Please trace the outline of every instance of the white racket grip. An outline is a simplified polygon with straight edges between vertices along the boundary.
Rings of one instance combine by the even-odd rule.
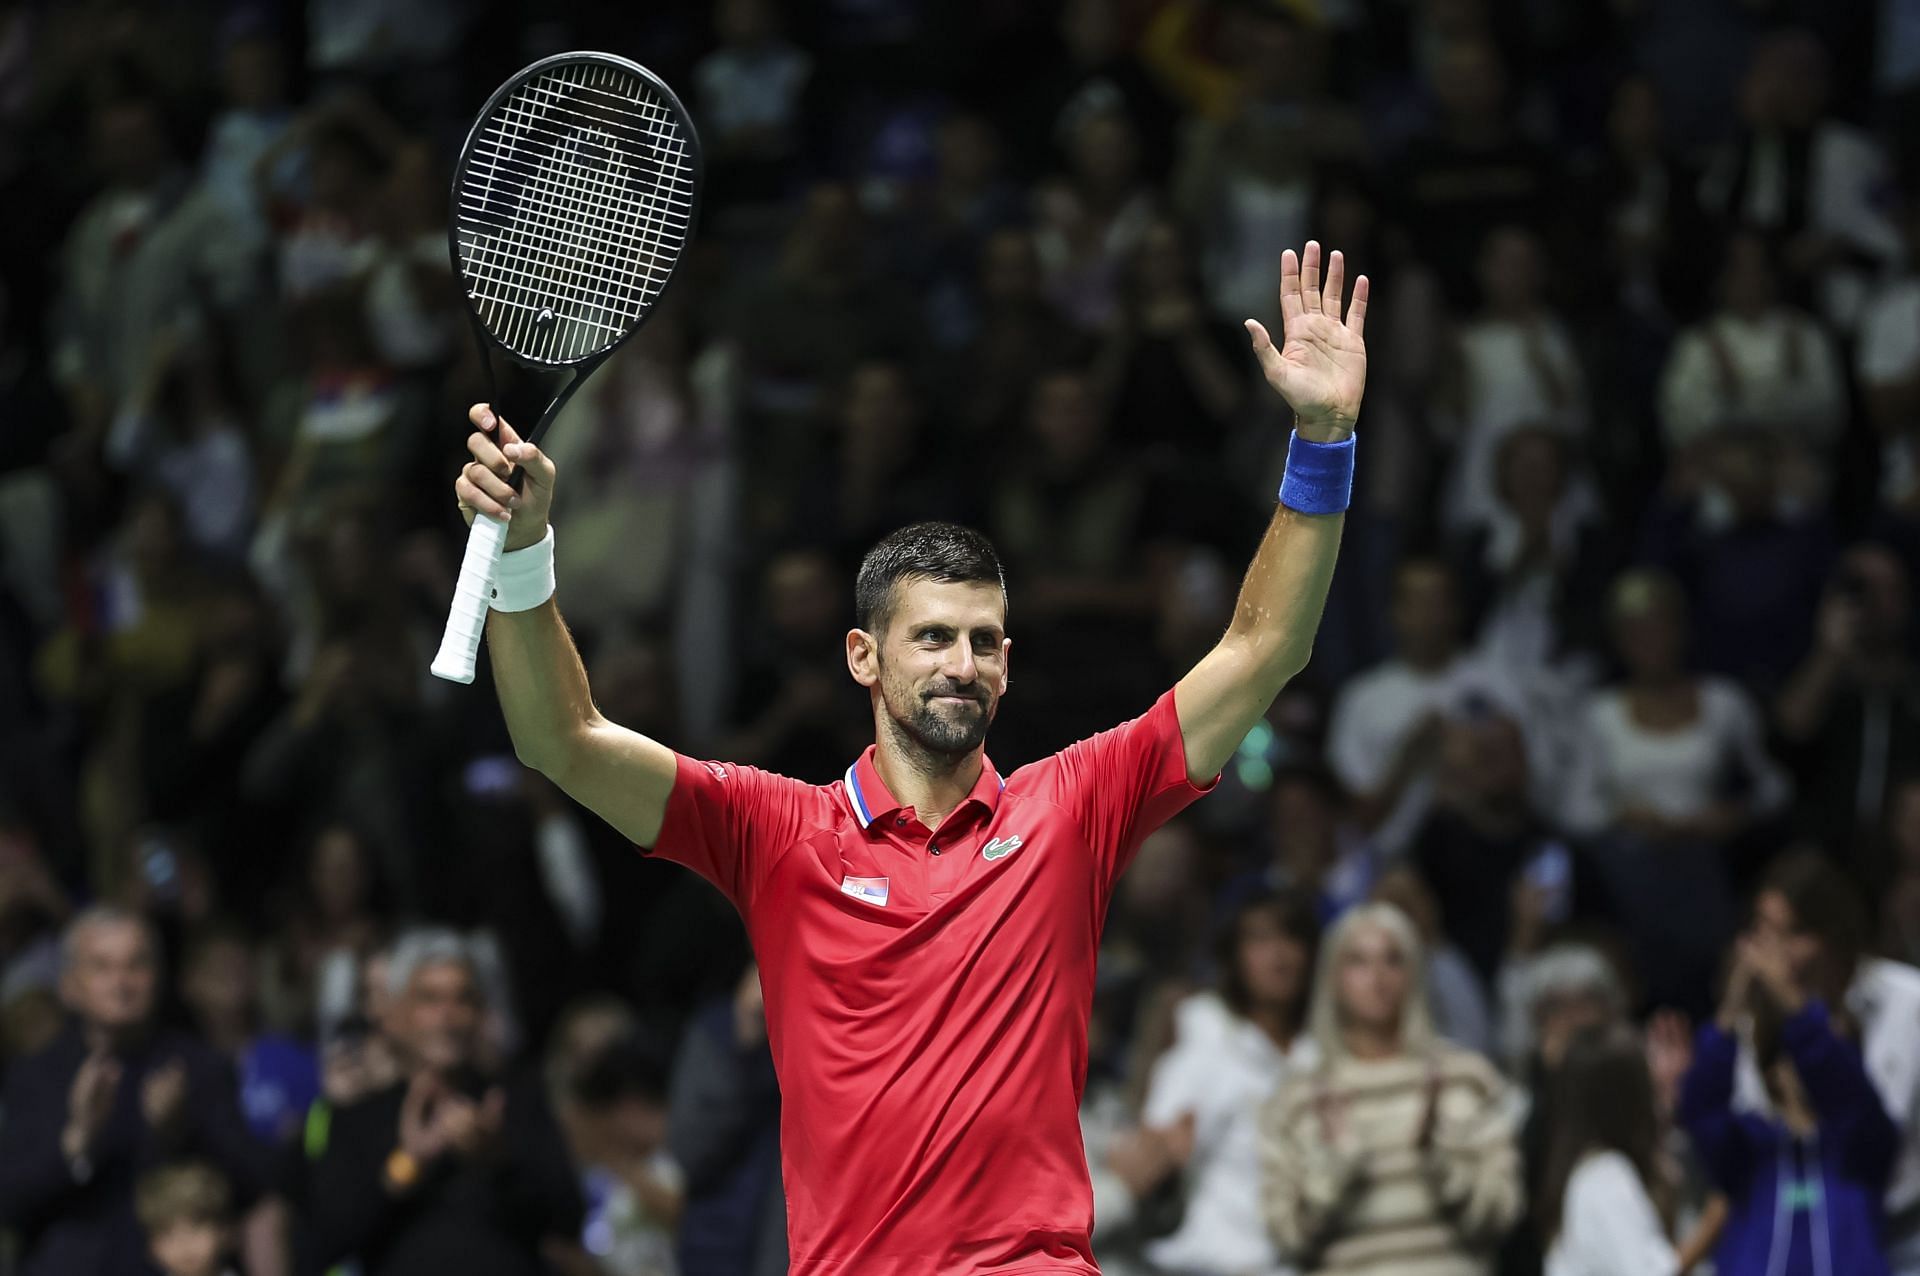
[[[441,645],[430,670],[438,678],[469,685],[475,677],[477,653],[486,623],[494,580],[503,554],[509,524],[480,513],[473,521]]]

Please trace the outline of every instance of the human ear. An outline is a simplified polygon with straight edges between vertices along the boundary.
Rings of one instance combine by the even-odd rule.
[[[847,666],[855,681],[865,687],[873,687],[879,680],[877,639],[871,634],[858,628],[848,631],[845,640]]]

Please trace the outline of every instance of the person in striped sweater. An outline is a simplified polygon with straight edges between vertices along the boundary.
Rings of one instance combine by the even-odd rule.
[[[1520,1217],[1523,1205],[1515,1131],[1516,1106],[1504,1081],[1486,1059],[1437,1038],[1423,994],[1421,945],[1411,921],[1392,905],[1375,903],[1354,909],[1334,928],[1320,963],[1310,1021],[1319,1056],[1318,1065],[1289,1079],[1262,1111],[1261,1132],[1266,1218],[1278,1248],[1306,1273],[1325,1276],[1487,1276],[1498,1241]]]

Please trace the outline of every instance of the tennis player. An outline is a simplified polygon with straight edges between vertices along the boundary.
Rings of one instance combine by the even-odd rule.
[[[1010,646],[1002,569],[984,536],[950,524],[918,524],[890,535],[866,555],[855,585],[857,626],[845,636],[847,670],[871,698],[876,739],[833,785],[815,786],[748,767],[692,759],[602,718],[553,596],[553,463],[480,404],[456,491],[462,508],[511,520],[487,634],[498,692],[518,755],[644,849],[697,871],[727,895],[744,918],[763,978],[769,1040],[783,1096],[782,1149],[794,1276],[1092,1273],[1092,1197],[1078,1119],[1099,936],[1115,884],[1146,835],[1204,792],[1283,686],[1307,663],[1333,570],[1351,484],[1354,427],[1364,388],[1367,278],[1358,278],[1343,316],[1343,258],[1312,243],[1281,260],[1282,346],[1252,319],[1246,325],[1267,380],[1294,410],[1295,431],[1277,508],[1244,580],[1232,623],[1218,645],[1142,716],[1002,777],[982,746],[1009,682]],[[505,480],[516,466],[526,471],[520,495]]]

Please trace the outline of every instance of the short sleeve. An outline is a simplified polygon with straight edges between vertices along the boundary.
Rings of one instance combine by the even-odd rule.
[[[1036,766],[1053,771],[1052,799],[1079,823],[1102,869],[1102,881],[1110,887],[1131,861],[1143,839],[1211,788],[1194,785],[1188,778],[1186,756],[1172,690],[1168,690],[1143,716],[1076,743]]]
[[[754,768],[713,761],[702,761],[676,754],[677,771],[658,838],[645,853],[688,867],[718,888],[745,918],[766,875],[781,853],[801,837],[822,797],[818,787]]]
[[[1676,1270],[1678,1260],[1652,1202],[1628,1159],[1616,1152],[1605,1152],[1588,1157],[1569,1179],[1563,1204],[1560,1249],[1581,1261],[1581,1270],[1609,1276],[1663,1276]]]

